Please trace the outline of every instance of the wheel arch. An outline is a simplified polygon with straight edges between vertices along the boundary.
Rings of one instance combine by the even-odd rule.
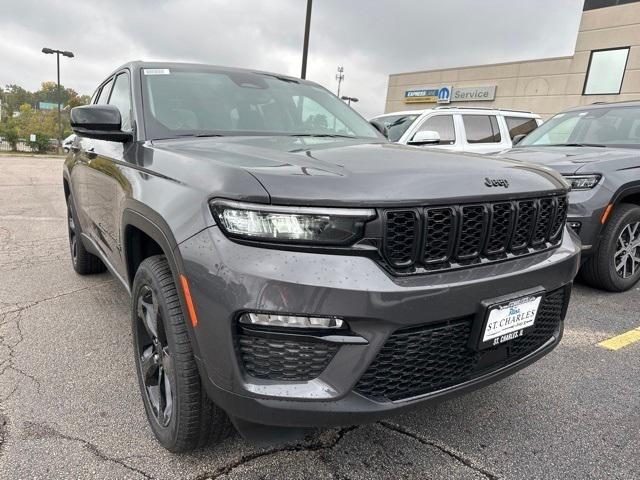
[[[616,192],[612,198],[611,203],[615,205],[622,203],[632,203],[640,206],[640,180],[636,181],[630,182],[619,188]]]
[[[179,285],[179,276],[183,271],[182,261],[176,249],[177,243],[168,225],[157,213],[142,204],[138,208],[126,207],[123,211],[122,220],[123,250],[127,276],[127,284],[131,287],[139,264],[147,257],[157,254],[163,254],[167,258],[177,285]]]

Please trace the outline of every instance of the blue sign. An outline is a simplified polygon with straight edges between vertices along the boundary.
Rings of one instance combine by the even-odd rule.
[[[437,99],[437,103],[448,103],[450,102],[451,94],[451,87],[447,86],[443,86],[438,90]]]

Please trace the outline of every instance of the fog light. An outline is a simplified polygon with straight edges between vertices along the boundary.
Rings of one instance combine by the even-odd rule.
[[[572,221],[568,221],[567,224],[571,229],[577,233],[579,233],[579,232],[581,228],[581,222]]]
[[[343,327],[344,321],[341,319],[333,317],[319,317],[297,316],[273,314],[253,313],[244,313],[239,320],[242,324],[276,327],[310,328],[331,329],[338,329]]]

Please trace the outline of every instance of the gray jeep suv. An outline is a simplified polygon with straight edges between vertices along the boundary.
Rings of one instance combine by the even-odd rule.
[[[624,291],[634,286],[640,278],[640,101],[577,107],[558,114],[528,135],[514,149],[501,153],[503,157],[546,165],[560,172],[572,187],[568,217],[568,224],[582,239],[583,263],[580,277],[594,287],[612,291]]]
[[[185,451],[224,436],[230,421],[244,434],[255,437],[281,428],[346,425],[376,420],[393,412],[474,389],[515,372],[551,351],[559,343],[572,280],[579,266],[579,247],[565,227],[568,185],[552,169],[499,159],[481,158],[391,144],[353,110],[321,86],[305,80],[270,73],[200,65],[133,62],[116,69],[98,88],[90,105],[71,110],[75,139],[63,170],[71,255],[75,270],[82,275],[109,269],[130,294],[133,347],[141,394],[149,423],[160,443],[172,451]]]

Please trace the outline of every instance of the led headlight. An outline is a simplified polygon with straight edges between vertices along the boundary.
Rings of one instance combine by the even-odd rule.
[[[277,327],[310,328],[333,329],[339,329],[343,327],[344,323],[342,319],[334,317],[319,317],[299,316],[259,313],[244,313],[239,319],[241,324]]]
[[[218,223],[229,236],[259,241],[343,245],[349,244],[361,237],[364,223],[375,216],[375,211],[370,209],[298,207],[291,207],[255,204],[222,200],[212,200],[210,203],[211,209]]]
[[[593,188],[597,185],[601,178],[601,175],[595,174],[590,174],[588,175],[564,175],[563,177],[570,185],[573,190],[588,190]]]

